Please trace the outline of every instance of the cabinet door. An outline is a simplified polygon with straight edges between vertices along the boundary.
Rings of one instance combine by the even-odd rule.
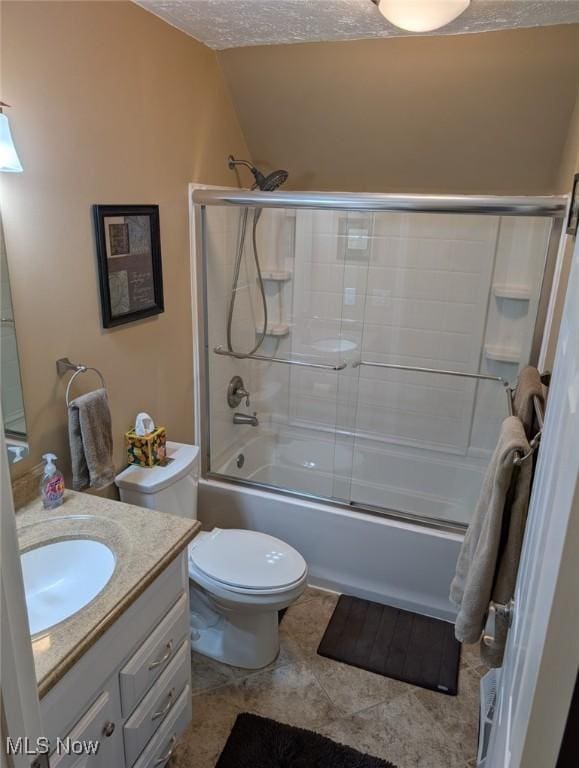
[[[58,739],[57,743],[51,745],[55,750],[50,759],[50,768],[123,768],[124,758],[122,738],[122,725],[117,697],[106,689],[99,696],[95,702],[65,737]]]

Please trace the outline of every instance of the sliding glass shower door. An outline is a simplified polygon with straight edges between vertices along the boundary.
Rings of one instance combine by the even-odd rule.
[[[199,267],[205,313],[204,346],[204,451],[206,473],[386,513],[451,525],[468,524],[508,403],[506,387],[530,359],[552,221],[551,216],[505,216],[485,214],[310,209],[300,205],[266,208],[267,196],[261,195],[256,238],[257,260],[251,238],[246,238],[236,281],[244,207],[239,205],[206,205],[198,217],[204,240]],[[259,271],[267,308],[267,325],[262,343],[264,313]],[[241,377],[246,395],[230,397],[238,385]],[[256,207],[247,212],[250,223]]]

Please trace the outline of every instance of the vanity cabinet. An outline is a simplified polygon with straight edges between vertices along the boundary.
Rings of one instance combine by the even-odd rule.
[[[177,739],[191,719],[191,676],[188,578],[186,556],[184,552],[150,585],[40,701],[44,735],[49,738],[53,752],[50,759],[51,768],[158,768],[167,762]],[[93,754],[90,742],[99,741],[98,750]]]

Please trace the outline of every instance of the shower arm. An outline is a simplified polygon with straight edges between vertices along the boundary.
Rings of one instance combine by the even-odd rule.
[[[228,166],[230,170],[234,170],[235,166],[242,165],[248,168],[252,173],[257,170],[250,162],[243,160],[234,158],[233,154],[228,156]]]
[[[253,191],[262,191],[259,183],[257,178],[264,178],[260,171],[252,164],[250,162],[240,159],[236,159],[233,155],[229,155],[228,160],[228,168],[233,171],[237,166],[242,165],[249,169],[255,179],[253,187],[250,189]]]

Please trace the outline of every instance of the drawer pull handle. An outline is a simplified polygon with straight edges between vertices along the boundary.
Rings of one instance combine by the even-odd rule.
[[[168,700],[164,708],[154,713],[150,719],[154,720],[162,718],[169,712],[173,705],[174,701],[174,689],[171,689],[168,695]]]
[[[166,653],[159,659],[153,662],[149,666],[149,671],[151,671],[166,663],[172,654],[173,644],[173,640],[170,640],[166,646]]]
[[[167,753],[154,761],[153,765],[161,765],[166,763],[169,759],[172,756],[177,737],[174,734],[170,741],[170,747]]]

